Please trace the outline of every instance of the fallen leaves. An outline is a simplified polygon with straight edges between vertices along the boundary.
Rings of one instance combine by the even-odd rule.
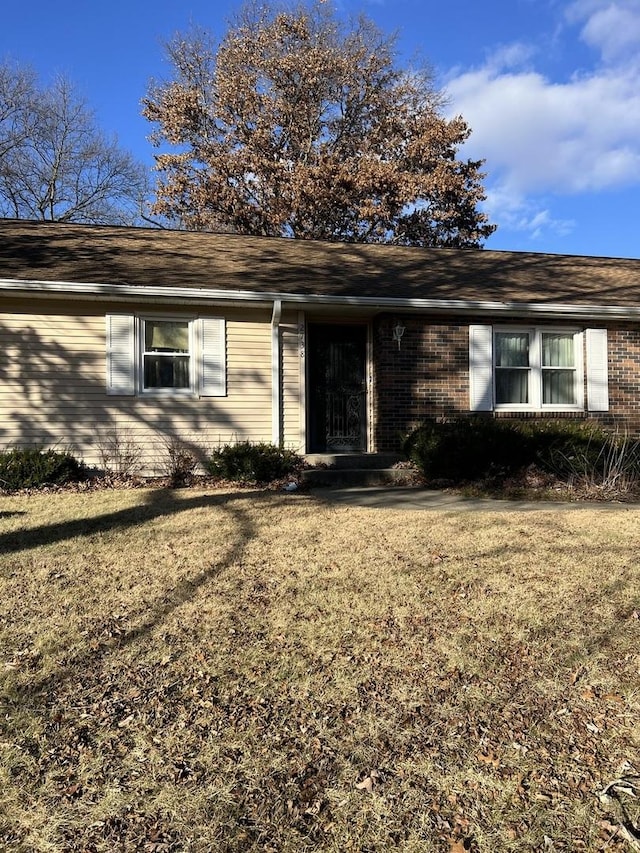
[[[477,759],[479,762],[492,767],[495,769],[500,766],[500,759],[491,751],[487,753],[477,753]]]
[[[288,505],[286,517],[269,499],[257,503],[235,497],[216,516],[216,503],[164,518],[151,531],[139,522],[139,542],[112,537],[136,571],[106,561],[105,542],[83,546],[75,564],[71,539],[57,559],[70,581],[47,615],[45,596],[59,595],[55,578],[43,581],[30,561],[5,584],[3,661],[11,662],[0,723],[0,754],[6,779],[0,816],[0,847],[30,849],[26,830],[45,813],[58,849],[74,853],[122,849],[176,853],[198,845],[216,850],[315,850],[418,849],[423,838],[439,853],[543,853],[546,836],[559,852],[630,853],[620,801],[637,825],[638,790],[619,784],[597,797],[606,782],[634,775],[620,763],[636,746],[637,620],[588,619],[602,585],[601,562],[615,564],[599,550],[585,576],[554,572],[558,539],[556,514],[517,521],[518,539],[528,546],[521,565],[513,556],[513,527],[477,517],[433,518],[425,528],[398,513],[373,527],[369,512],[325,511],[316,503]],[[211,561],[219,533],[202,534],[237,516],[250,532],[229,567],[173,610],[166,603],[184,580],[185,562]],[[638,585],[617,579],[611,609],[627,614]],[[75,576],[79,632],[60,635],[60,613],[67,613]],[[51,570],[50,547],[36,551],[45,579]],[[570,549],[586,535],[576,520]],[[88,597],[87,577],[102,591]],[[154,594],[160,611],[153,622]]]
[[[378,771],[372,770],[367,776],[355,785],[356,789],[372,793],[375,785],[379,784],[381,777]]]
[[[614,812],[619,822],[617,827],[614,827],[616,833],[626,840],[634,850],[640,850],[640,776],[628,762],[622,767],[624,774],[608,783],[597,795],[602,804]],[[634,814],[630,813],[630,807],[634,807]]]
[[[82,795],[83,791],[82,785],[79,783],[74,783],[64,789],[64,796],[70,800],[74,800]]]

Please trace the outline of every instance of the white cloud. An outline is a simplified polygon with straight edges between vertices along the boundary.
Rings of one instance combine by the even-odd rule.
[[[508,69],[521,67],[526,64],[534,57],[537,52],[533,45],[529,45],[522,42],[517,42],[500,46],[492,52],[488,58],[487,63],[488,67],[493,68],[496,72]]]
[[[633,60],[640,46],[640,6],[637,0],[618,0],[614,3],[607,0],[579,0],[569,6],[566,17],[569,21],[583,24],[581,35],[584,41],[599,52],[605,62],[613,62],[625,58]]]
[[[554,220],[549,210],[526,201],[547,194],[581,194],[640,184],[640,63],[637,58],[640,41],[640,0],[580,0],[566,8],[567,20],[581,27],[580,37],[600,52],[593,68],[557,81],[530,67],[534,53],[521,43],[497,49],[480,68],[454,73],[446,85],[452,113],[462,114],[473,132],[463,154],[486,160],[488,208],[494,221],[534,234],[541,229],[564,229],[570,224]]]
[[[603,189],[640,181],[640,80],[634,75],[608,73],[575,79],[565,83],[553,83],[538,73],[496,73],[487,68],[464,74],[449,82],[447,89],[456,112],[460,112],[472,128],[473,133],[467,149],[471,156],[486,157],[488,168],[499,173],[504,183],[521,192],[544,191],[578,192]]]
[[[547,199],[527,197],[503,186],[494,185],[487,189],[486,207],[492,221],[499,223],[500,227],[512,231],[524,233],[532,240],[538,240],[548,235],[565,236],[569,234],[574,230],[576,223],[572,220],[557,218],[552,215]]]

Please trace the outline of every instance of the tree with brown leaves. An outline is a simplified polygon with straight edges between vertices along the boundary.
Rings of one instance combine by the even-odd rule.
[[[162,151],[155,156],[158,179],[155,213],[180,221],[182,227],[300,238],[411,245],[476,247],[495,230],[477,206],[484,198],[480,161],[457,160],[457,150],[471,132],[461,116],[447,121],[442,114],[443,98],[429,73],[396,68],[395,39],[384,36],[366,17],[345,28],[328,4],[315,0],[312,5],[274,9],[255,4],[242,10],[218,45],[204,30],[177,36],[167,45],[175,79],[152,86],[144,103],[144,114],[155,126],[151,142]]]

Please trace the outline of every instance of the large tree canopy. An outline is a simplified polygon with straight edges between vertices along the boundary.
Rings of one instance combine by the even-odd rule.
[[[365,17],[346,28],[327,4],[317,0],[310,6],[270,9],[258,4],[243,9],[218,45],[204,30],[177,36],[167,45],[175,79],[152,86],[144,102],[144,115],[156,126],[150,140],[162,151],[155,156],[158,179],[155,213],[177,220],[188,229],[225,229],[241,233],[362,242],[389,242],[408,245],[476,247],[495,230],[477,206],[484,198],[480,161],[459,160],[456,153],[471,131],[461,117],[447,120],[442,115],[443,100],[428,72],[403,70],[396,66],[395,40],[385,36]]]
[[[6,63],[0,64],[0,216],[8,217],[108,224],[132,224],[139,219],[148,189],[147,170],[98,129],[92,112],[66,79],[58,78],[48,87],[42,86],[31,69]]]

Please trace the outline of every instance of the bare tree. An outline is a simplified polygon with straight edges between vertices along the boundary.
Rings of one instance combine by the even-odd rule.
[[[7,155],[15,149],[23,145],[27,140],[34,127],[34,116],[30,114],[36,85],[35,73],[29,68],[12,67],[8,64],[2,64],[0,68],[0,169],[4,169]]]
[[[40,86],[34,71],[5,63],[0,66],[0,216],[7,217],[109,224],[131,224],[140,218],[148,191],[147,169],[120,148],[115,138],[110,139],[98,129],[93,112],[65,78],[60,77],[49,87]]]
[[[395,39],[385,36],[364,16],[347,28],[324,0],[312,0],[312,5],[272,9],[256,3],[243,9],[218,45],[204,30],[177,36],[167,45],[175,79],[152,86],[144,102],[144,115],[156,126],[151,141],[162,150],[155,156],[158,179],[155,213],[176,219],[189,229],[225,229],[245,233],[363,242],[390,242],[413,245],[478,246],[495,228],[477,207],[483,200],[481,161],[459,160],[456,152],[471,132],[461,117],[448,120],[442,116],[443,99],[427,70],[410,71],[396,67]]]

